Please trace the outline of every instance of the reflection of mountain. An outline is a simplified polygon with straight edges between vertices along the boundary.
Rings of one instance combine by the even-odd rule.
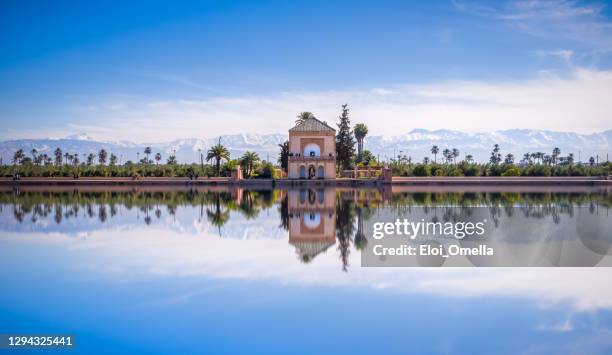
[[[398,218],[444,222],[490,220],[491,241],[502,244],[511,251],[507,256],[527,263],[535,258],[557,265],[573,265],[576,258],[574,242],[600,256],[608,255],[612,241],[606,232],[611,228],[612,218],[607,217],[612,203],[611,191],[594,189],[587,193],[451,192],[439,193],[423,191],[391,193],[376,189],[312,188],[281,190],[249,190],[237,187],[190,188],[122,188],[103,190],[59,188],[41,192],[24,189],[0,191],[0,228],[5,232],[55,232],[72,236],[86,236],[98,230],[123,231],[145,227],[156,231],[172,230],[182,234],[214,236],[233,239],[282,239],[286,237],[302,262],[310,262],[335,246],[343,269],[348,270],[351,249],[363,250],[369,247],[368,237],[374,222],[393,222]],[[602,258],[588,254],[589,260],[580,255],[580,260],[589,265]],[[482,265],[482,260],[470,258],[473,264]],[[460,242],[467,245],[472,241],[466,239]]]

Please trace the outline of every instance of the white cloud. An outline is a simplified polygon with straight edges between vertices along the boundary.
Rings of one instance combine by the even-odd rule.
[[[9,252],[28,254],[27,244],[56,245],[56,252],[70,254],[68,266],[75,270],[87,270],[120,282],[149,277],[204,277],[209,278],[269,281],[283,285],[358,288],[374,289],[380,292],[433,295],[446,298],[460,298],[497,297],[532,300],[542,307],[568,306],[568,313],[612,309],[612,284],[606,282],[612,275],[612,269],[605,267],[579,268],[360,268],[360,254],[352,250],[350,256],[350,272],[341,272],[336,246],[321,254],[310,264],[301,264],[287,239],[247,239],[219,238],[212,229],[200,231],[196,235],[166,228],[135,228],[122,230],[113,229],[92,231],[85,239],[72,238],[60,233],[44,234],[36,233],[4,233],[3,240]],[[549,326],[541,326],[540,330],[569,331],[574,327],[568,322]]]
[[[588,47],[591,52],[589,55],[594,56],[612,51],[612,24],[603,14],[604,5],[599,4],[583,4],[576,1],[566,0],[536,0],[505,2],[500,2],[501,5],[495,7],[482,5],[471,1],[462,1],[454,0],[454,4],[457,9],[464,12],[499,20],[510,26],[530,35],[550,39],[567,40]]]
[[[569,65],[574,54],[574,51],[566,49],[560,49],[558,50],[542,50],[536,51],[536,54],[541,57],[556,57],[561,59]]]
[[[481,81],[450,81],[418,85],[398,85],[369,89],[302,92],[288,92],[276,94],[233,97],[212,97],[199,100],[130,98],[129,105],[117,106],[107,102],[94,103],[100,109],[89,112],[74,112],[79,120],[69,126],[66,133],[85,132],[98,139],[148,141],[161,141],[189,137],[212,137],[223,134],[242,133],[284,133],[292,124],[297,113],[306,110],[312,111],[321,119],[331,123],[336,122],[342,103],[350,103],[353,122],[364,122],[369,125],[371,134],[395,135],[416,128],[439,129],[443,128],[474,132],[515,128],[544,129],[585,133],[610,129],[610,115],[612,104],[608,94],[612,91],[612,71],[578,69],[565,78],[551,73],[527,80],[513,80],[493,82]],[[47,136],[46,132],[42,131],[38,135]]]

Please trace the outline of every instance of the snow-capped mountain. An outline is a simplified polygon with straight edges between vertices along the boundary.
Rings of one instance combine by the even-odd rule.
[[[426,156],[432,158],[431,147],[436,144],[439,148],[438,159],[444,149],[459,149],[461,159],[467,154],[472,154],[477,161],[487,160],[494,144],[500,144],[502,154],[513,153],[518,161],[525,152],[544,152],[549,154],[554,147],[560,147],[563,156],[573,152],[576,158],[586,162],[590,156],[599,156],[599,161],[604,161],[612,149],[612,130],[590,134],[536,130],[516,129],[483,133],[470,133],[448,130],[435,130],[415,129],[405,134],[394,136],[368,136],[365,140],[365,147],[383,160],[402,154],[419,161]],[[34,147],[40,154],[46,154],[52,157],[54,150],[58,147],[65,153],[78,154],[81,162],[88,153],[96,153],[102,148],[116,155],[123,162],[144,157],[144,147],[152,147],[153,155],[160,151],[164,160],[175,152],[180,162],[199,162],[199,150],[205,155],[207,150],[219,141],[219,137],[202,139],[196,138],[181,139],[164,143],[137,143],[122,141],[95,141],[85,134],[79,134],[61,139],[21,139],[0,142],[0,156],[4,164],[10,163],[16,149],[23,149],[29,156]],[[239,157],[247,150],[257,152],[261,158],[276,161],[279,150],[278,145],[287,139],[287,134],[236,134],[221,136],[221,143],[229,149],[232,157]]]

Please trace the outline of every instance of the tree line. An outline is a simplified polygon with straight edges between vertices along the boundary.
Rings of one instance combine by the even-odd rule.
[[[141,160],[139,152],[137,162],[129,160],[124,163],[119,161],[116,155],[102,148],[96,153],[82,154],[66,152],[57,147],[51,156],[32,148],[30,157],[21,148],[14,153],[11,166],[5,165],[0,166],[0,173],[4,176],[12,175],[49,177],[58,176],[85,176],[124,177],[145,176],[168,177],[230,176],[232,170],[240,166],[245,178],[276,178],[276,166],[271,162],[262,160],[256,152],[247,151],[237,159],[232,159],[229,151],[221,142],[221,137],[217,143],[205,152],[198,150],[200,163],[179,164],[174,153],[168,156],[164,163],[161,152],[153,153],[151,147],[147,147],[143,150],[144,156]],[[459,160],[461,152],[456,148],[447,148],[441,149],[437,144],[431,147],[432,158],[425,156],[421,162],[413,162],[412,158],[401,152],[387,162],[394,175],[399,176],[599,176],[612,174],[610,162],[600,163],[598,156],[589,158],[587,164],[576,164],[574,154],[570,153],[562,157],[560,148],[554,148],[550,154],[542,152],[526,152],[518,162],[513,154],[502,155],[500,145],[495,143],[487,163],[476,163],[472,154],[465,154],[464,159]],[[363,145],[368,132],[368,127],[361,122],[351,126],[348,104],[343,104],[338,118],[336,140],[336,156],[337,172],[364,166],[378,166],[382,163]],[[289,152],[289,141],[279,144],[278,167],[287,172]],[[299,124],[310,118],[316,118],[312,112],[304,111],[297,115],[295,123]]]

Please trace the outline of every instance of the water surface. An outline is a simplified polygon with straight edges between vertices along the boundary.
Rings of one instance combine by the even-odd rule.
[[[611,255],[610,242],[612,194],[609,189],[581,188],[469,188],[326,189],[278,190],[158,188],[77,188],[46,189],[26,188],[0,191],[0,255],[2,291],[0,295],[0,333],[19,332],[71,333],[77,336],[77,351],[85,353],[133,352],[172,353],[415,353],[609,353],[612,349],[612,269],[600,265]],[[369,246],[373,222],[405,218],[449,221],[476,209],[491,219],[491,238],[511,248],[509,257],[546,266],[573,265],[579,259],[583,268],[554,267],[512,268],[490,267],[435,268],[421,267],[391,268],[361,268],[360,252]],[[479,265],[479,260],[464,258],[469,265]]]

